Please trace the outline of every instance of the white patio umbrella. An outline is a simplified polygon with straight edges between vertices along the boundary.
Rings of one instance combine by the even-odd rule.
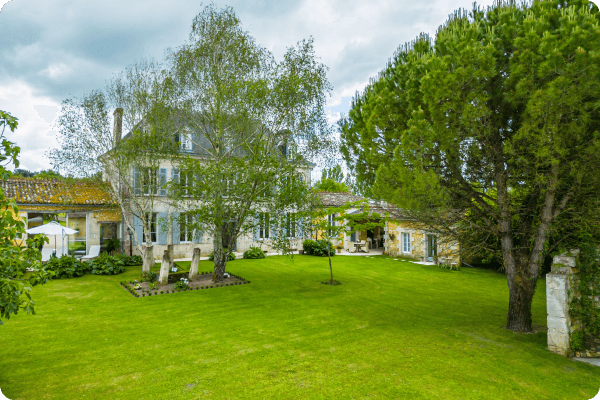
[[[61,225],[55,221],[52,221],[43,225],[28,229],[25,231],[29,234],[40,234],[51,235],[55,236],[58,235],[62,235],[62,239],[64,242],[64,236],[67,235],[78,233],[78,231]],[[55,239],[55,252],[56,250],[56,237]]]

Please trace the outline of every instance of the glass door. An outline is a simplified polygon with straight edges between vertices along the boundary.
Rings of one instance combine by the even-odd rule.
[[[435,235],[426,235],[427,251],[427,261],[432,262],[433,262],[434,257],[438,256],[437,255],[437,239]]]

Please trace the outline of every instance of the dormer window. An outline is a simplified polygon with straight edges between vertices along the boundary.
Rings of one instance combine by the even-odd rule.
[[[193,144],[190,136],[186,134],[180,133],[178,134],[177,135],[177,140],[180,144],[180,149],[184,151],[191,151],[193,147]]]

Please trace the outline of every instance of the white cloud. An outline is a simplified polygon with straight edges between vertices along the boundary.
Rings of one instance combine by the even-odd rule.
[[[37,96],[32,88],[23,81],[12,81],[2,85],[0,92],[0,108],[18,119],[18,126],[14,133],[5,129],[5,137],[21,148],[19,159],[21,164],[19,168],[32,170],[49,169],[51,165],[44,155],[49,149],[57,145],[55,136],[56,132],[52,130],[51,123],[46,120],[51,117],[53,108],[58,111],[60,104],[50,98]],[[36,107],[40,110],[43,117],[36,111]]]

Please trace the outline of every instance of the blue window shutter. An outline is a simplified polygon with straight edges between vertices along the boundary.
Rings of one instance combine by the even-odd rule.
[[[193,243],[201,243],[202,241],[202,234],[199,229],[195,229],[197,230],[194,230],[193,239]]]
[[[350,241],[355,242],[356,242],[356,231],[355,231],[351,233],[351,236]]]
[[[172,226],[174,227],[172,228],[173,234],[173,244],[180,244],[180,223],[179,219],[180,217],[180,213],[174,213],[173,216]]]
[[[165,168],[160,168],[159,171],[159,195],[162,196],[166,196],[167,194],[167,190],[166,186],[167,182],[167,169]]]
[[[179,168],[173,168],[172,171],[172,181],[177,184],[179,184],[180,180],[180,173]]]
[[[134,239],[134,244],[143,244],[144,240],[143,233],[143,228],[142,221],[136,216],[134,216],[133,221],[133,225],[135,233],[135,235],[137,238],[137,242],[135,238]]]
[[[169,222],[167,213],[158,213],[157,227],[158,235],[158,244],[161,245],[166,245],[167,243],[168,229],[168,225],[167,225]]]
[[[297,232],[296,237],[298,238],[302,238],[306,237],[304,230],[304,218],[298,218],[297,221]]]
[[[254,241],[258,241],[259,237],[260,223],[260,219],[255,217],[254,220],[255,228],[254,226],[253,239]]]
[[[137,168],[135,167],[133,167],[133,181],[134,195],[139,195],[141,194],[140,187],[139,173]]]

